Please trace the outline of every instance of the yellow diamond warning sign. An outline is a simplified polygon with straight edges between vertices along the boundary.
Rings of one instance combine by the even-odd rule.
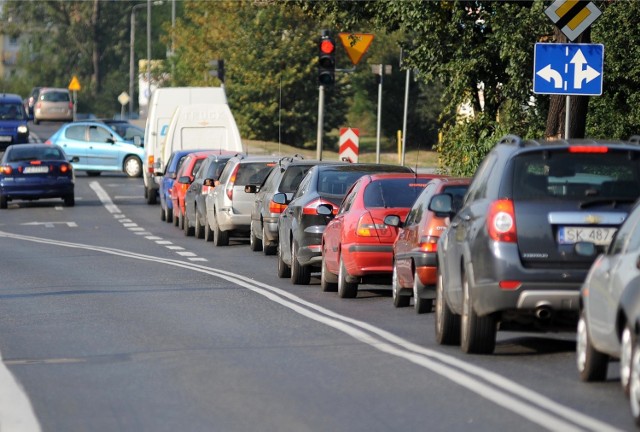
[[[544,12],[568,38],[569,40],[573,41],[593,23],[601,14],[601,12],[594,3],[584,0],[555,0]]]
[[[346,51],[354,66],[358,64],[364,54],[365,54],[374,38],[374,34],[339,33],[339,37]]]
[[[68,87],[69,90],[72,91],[79,91],[81,90],[81,86],[77,76],[74,75]]]

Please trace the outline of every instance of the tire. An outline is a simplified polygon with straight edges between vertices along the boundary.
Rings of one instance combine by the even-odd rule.
[[[71,207],[75,206],[75,198],[74,194],[69,194],[63,198],[64,202],[64,205],[67,207]]]
[[[161,221],[166,221],[167,217],[166,209],[165,209],[161,207],[161,216],[160,214]]]
[[[416,269],[414,271],[414,280],[413,287],[414,307],[416,314],[422,314],[430,312],[433,310],[433,299],[424,299],[420,297],[419,287],[420,283],[419,280],[419,276]]]
[[[310,266],[301,266],[298,261],[297,257],[298,245],[294,242],[292,246],[291,269],[291,283],[298,285],[308,285],[310,282]]]
[[[277,256],[277,274],[279,278],[289,278],[291,275],[291,270],[290,266],[287,265],[282,258],[281,252],[281,248],[279,248]]]
[[[477,315],[473,307],[468,278],[465,272],[463,274],[463,313],[461,321],[461,345],[462,351],[468,354],[492,354],[495,348],[497,328],[495,320],[490,316],[481,317]]]
[[[254,230],[254,221],[251,221],[250,226],[250,234],[249,243],[250,249],[251,251],[258,252],[262,250],[262,241],[256,237]]]
[[[142,162],[138,157],[134,156],[128,156],[124,161],[123,166],[123,170],[129,178],[138,178],[142,176]]]
[[[204,233],[204,237],[205,242],[209,242],[213,241],[213,232],[210,225],[209,226],[208,218],[205,219]]]
[[[8,207],[8,200],[6,196],[2,195],[0,195],[0,209],[7,209]]]
[[[91,170],[86,172],[88,177],[96,177],[101,175],[101,171],[97,171]]]
[[[214,226],[212,227],[213,235],[213,243],[215,247],[222,246],[227,246],[229,242],[229,237],[228,232],[222,231],[219,226],[214,212]]]
[[[191,227],[190,221],[188,217],[187,211],[185,208],[185,213],[182,219],[182,227],[184,231],[185,236],[189,237],[194,235],[194,229],[195,228]]]
[[[157,204],[157,195],[158,195],[155,189],[147,188],[145,188],[145,197],[147,204],[152,205]]]
[[[587,321],[585,312],[583,311],[580,316],[577,328],[576,339],[576,364],[579,374],[580,379],[587,382],[604,381],[606,378],[608,363],[608,356],[597,351],[593,346],[589,337]]]
[[[204,226],[201,224],[200,219],[198,216],[197,208],[196,207],[195,214],[195,219],[194,236],[198,239],[203,239],[204,237]]]
[[[165,213],[165,218],[164,220],[168,223],[172,223],[173,221],[173,211],[167,207],[167,208],[164,209]]]
[[[392,294],[393,304],[395,308],[405,307],[409,306],[410,302],[410,296],[404,296],[400,295],[399,290],[397,274],[397,268],[395,262],[394,263],[392,277]]]
[[[438,270],[436,290],[435,315],[435,326],[434,324],[436,339],[437,343],[441,345],[460,345],[460,316],[453,313],[446,302],[444,295],[444,289],[442,276]]]
[[[184,217],[180,211],[179,212],[179,213],[176,219],[177,219],[178,223],[178,229],[183,230],[184,230]]]
[[[630,387],[630,378],[632,365],[633,347],[633,333],[627,324],[622,334],[620,358],[619,364],[620,366],[620,381],[625,395],[629,397]]]
[[[339,265],[338,284],[338,293],[339,297],[344,298],[356,298],[358,291],[358,283],[348,282],[347,280],[348,274],[341,255],[340,255]]]
[[[178,227],[179,225],[179,215],[176,215],[172,209],[171,212],[171,219],[173,223],[174,226]]]
[[[636,343],[632,352],[632,355],[630,381],[630,392],[629,396],[631,413],[637,425],[640,426],[640,347]]]
[[[262,233],[262,247],[264,255],[275,255],[277,252],[277,245],[273,245],[267,244],[266,240],[266,229],[263,224]]]
[[[338,290],[337,277],[333,274],[327,270],[325,261],[323,258],[321,269],[321,279],[320,284],[323,292],[335,292]]]

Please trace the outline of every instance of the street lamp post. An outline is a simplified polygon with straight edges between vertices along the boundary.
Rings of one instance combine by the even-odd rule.
[[[131,9],[130,22],[131,29],[130,32],[130,50],[129,85],[129,94],[130,98],[129,103],[129,117],[133,114],[134,95],[135,55],[134,53],[135,39],[135,17],[136,9],[147,6],[147,78],[150,84],[150,60],[151,52],[150,23],[151,19],[150,8],[151,5],[159,5],[163,4],[163,0],[153,1],[148,0],[148,2],[134,5]]]

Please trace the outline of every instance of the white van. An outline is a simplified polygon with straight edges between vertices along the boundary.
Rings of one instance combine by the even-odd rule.
[[[145,156],[143,162],[145,197],[148,204],[155,204],[157,201],[160,178],[155,176],[164,172],[164,164],[167,159],[162,160],[162,145],[165,139],[170,121],[177,106],[195,103],[207,103],[226,104],[227,100],[224,87],[169,87],[165,88],[159,88],[153,91],[149,106],[148,115],[146,124],[144,142]]]
[[[227,104],[219,104],[203,103],[201,104],[180,105],[176,109],[169,125],[163,147],[161,160],[168,160],[173,151],[180,150],[199,149],[224,150],[242,153],[243,147],[239,131],[234,118]]]

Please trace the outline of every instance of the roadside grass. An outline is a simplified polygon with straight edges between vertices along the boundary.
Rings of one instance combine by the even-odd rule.
[[[280,155],[285,156],[297,154],[302,156],[306,159],[316,159],[318,150],[314,149],[298,148],[291,146],[274,142],[250,140],[244,139],[243,143],[246,153],[250,155]],[[412,150],[405,153],[405,165],[412,167],[434,169],[438,168],[438,153],[431,150]],[[375,143],[373,149],[368,146],[360,149],[359,162],[365,162],[372,163],[376,162]],[[380,151],[380,162],[386,164],[400,164],[400,158],[397,152],[391,152],[387,151]],[[333,150],[323,150],[322,155],[322,160],[338,160],[338,153]]]

